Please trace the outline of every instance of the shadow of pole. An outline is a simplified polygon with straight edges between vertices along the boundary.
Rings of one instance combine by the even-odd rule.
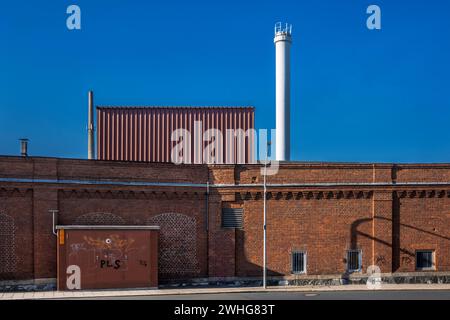
[[[351,249],[357,249],[358,241],[358,236],[362,236],[392,248],[392,273],[399,269],[400,265],[400,252],[411,256],[415,256],[415,253],[402,248],[400,242],[400,234],[401,228],[405,228],[420,232],[446,240],[450,240],[450,237],[448,237],[413,226],[400,222],[400,201],[395,193],[393,197],[392,219],[376,216],[372,218],[366,218],[355,220],[351,225],[350,231]],[[392,225],[392,243],[386,242],[386,241],[360,231],[358,229],[360,225],[367,222],[371,222],[375,223],[376,220],[389,221]]]

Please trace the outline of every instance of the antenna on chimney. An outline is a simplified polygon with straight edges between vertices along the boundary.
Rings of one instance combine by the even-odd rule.
[[[24,157],[28,157],[28,145],[29,139],[25,138],[20,138],[22,139],[19,139],[21,147],[21,156]]]

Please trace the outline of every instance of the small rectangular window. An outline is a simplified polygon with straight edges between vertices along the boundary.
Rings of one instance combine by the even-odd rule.
[[[362,261],[362,255],[361,250],[348,250],[347,253],[347,270],[350,272],[357,272],[361,271]]]
[[[302,251],[293,251],[292,254],[292,273],[295,274],[299,274],[306,273],[306,252]]]
[[[223,208],[222,211],[222,228],[242,228],[243,222],[242,223],[243,217],[243,209],[241,208]]]
[[[434,260],[434,251],[432,250],[417,250],[416,253],[416,269],[421,270],[430,270],[434,269],[435,265]]]

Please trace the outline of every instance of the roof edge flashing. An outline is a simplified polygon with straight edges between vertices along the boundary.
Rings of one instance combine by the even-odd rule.
[[[137,225],[136,226],[130,225],[57,225],[56,228],[58,230],[62,229],[67,230],[90,230],[94,229],[109,230],[158,230],[161,228],[159,226],[155,226]]]

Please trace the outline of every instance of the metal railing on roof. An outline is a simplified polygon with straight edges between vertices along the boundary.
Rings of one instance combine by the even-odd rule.
[[[291,35],[292,33],[292,24],[277,22],[275,25],[275,30],[274,28],[275,35],[280,34],[286,34]]]

